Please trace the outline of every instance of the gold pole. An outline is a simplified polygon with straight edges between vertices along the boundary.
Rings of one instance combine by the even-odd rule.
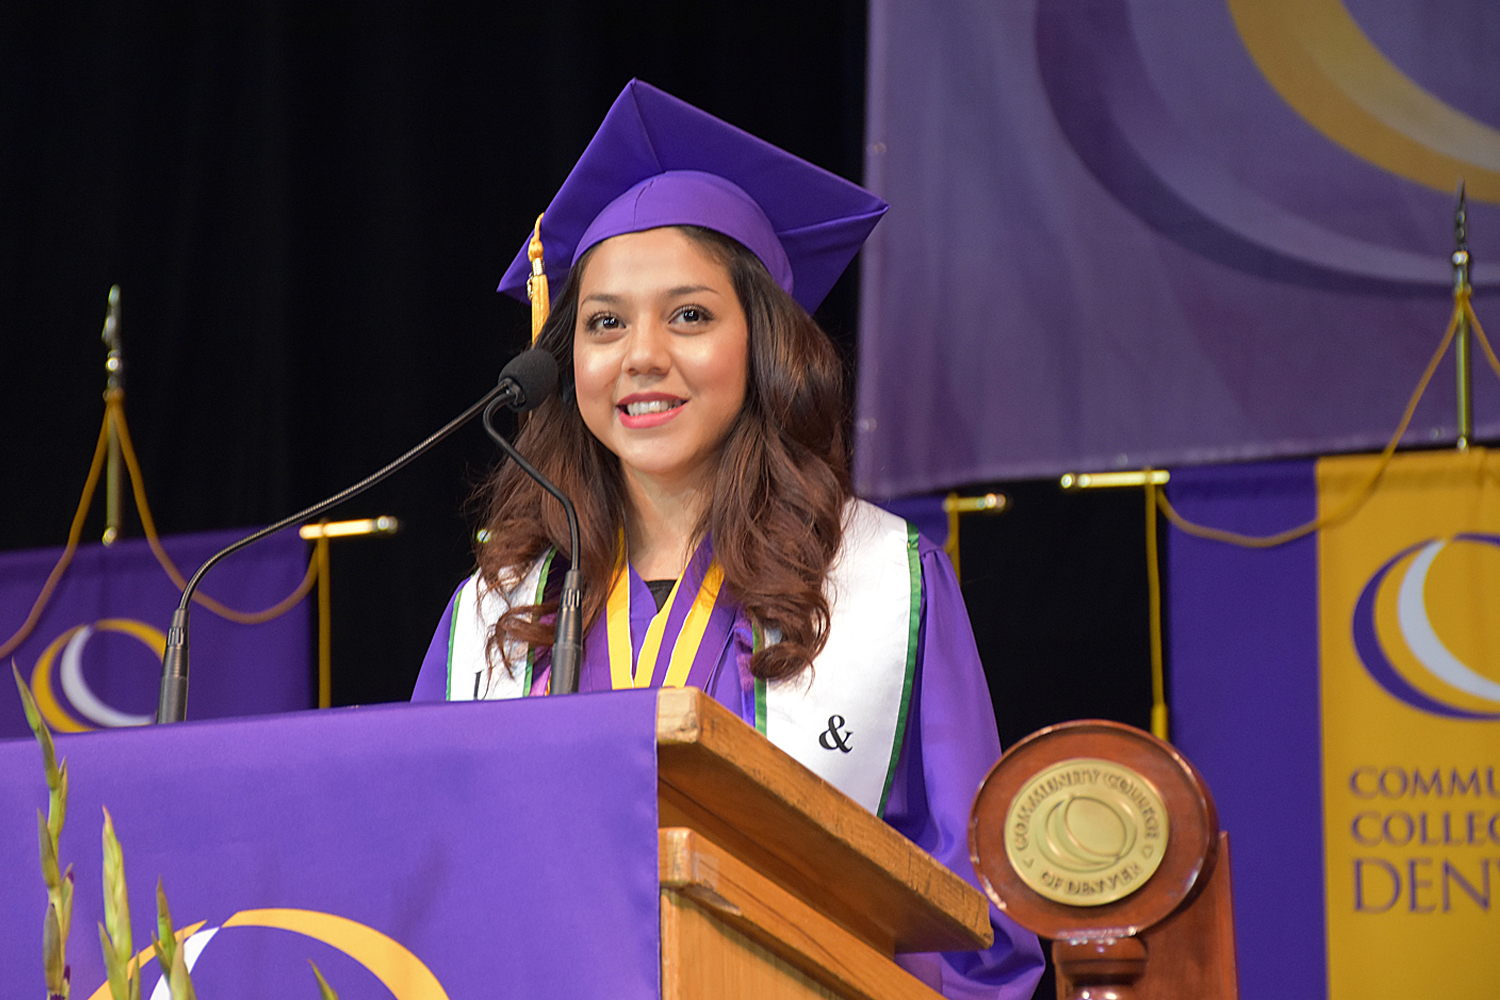
[[[1148,581],[1148,611],[1152,696],[1151,727],[1153,735],[1164,741],[1169,740],[1168,709],[1165,699],[1164,662],[1161,623],[1161,592],[1158,543],[1157,539],[1158,517],[1158,484],[1148,481],[1144,488],[1146,503],[1146,557]]]
[[[1150,669],[1152,692],[1151,729],[1153,734],[1164,741],[1168,739],[1169,723],[1168,707],[1165,699],[1164,658],[1161,622],[1161,592],[1158,541],[1158,506],[1161,499],[1157,491],[1170,481],[1168,470],[1144,469],[1133,471],[1097,473],[1068,473],[1060,477],[1059,485],[1063,490],[1072,491],[1100,488],[1116,488],[1129,487],[1144,488],[1146,504],[1146,524],[1145,529]]]
[[[943,500],[943,509],[947,517],[948,537],[942,548],[950,559],[956,578],[961,580],[959,530],[961,514],[980,513],[998,514],[1008,508],[1009,498],[1003,494],[993,492],[975,496],[963,497],[951,491]]]
[[[1473,434],[1471,351],[1471,331],[1465,311],[1459,308],[1456,318],[1456,335],[1455,350],[1457,389],[1457,430],[1456,449],[1461,452],[1467,451]],[[1469,290],[1469,279],[1471,260],[1467,247],[1465,194],[1464,185],[1460,182],[1455,219],[1455,250],[1451,258],[1455,297],[1460,296]]]
[[[960,514],[958,508],[959,495],[955,492],[950,492],[944,499],[943,507],[947,522],[947,535],[943,547],[950,560],[956,579],[961,580],[960,547],[959,542]]]
[[[331,594],[329,544],[329,535],[321,534],[315,543],[318,583],[318,704],[319,709],[331,707]]]
[[[121,522],[122,468],[119,430],[111,410],[105,415],[108,432],[106,478],[105,528],[101,539],[106,546],[111,545],[119,535]],[[120,285],[113,285],[108,295],[108,310],[101,337],[108,350],[105,366],[107,379],[105,397],[107,402],[123,397],[123,357],[120,334]]]
[[[299,529],[299,537],[315,542],[315,561],[318,590],[318,708],[331,708],[331,565],[329,539],[361,536],[373,534],[395,534],[399,528],[399,520],[391,515],[373,518],[305,525]]]

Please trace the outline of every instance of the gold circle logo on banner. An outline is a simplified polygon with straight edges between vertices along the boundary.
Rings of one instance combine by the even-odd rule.
[[[76,625],[66,630],[48,645],[38,659],[33,670],[30,684],[40,712],[53,731],[60,733],[91,732],[91,722],[101,727],[124,727],[149,725],[154,716],[128,714],[108,705],[94,693],[84,676],[82,668],[83,651],[90,638],[98,632],[120,633],[139,640],[159,663],[165,651],[166,635],[159,630],[141,621],[123,618],[104,618],[89,624]],[[63,697],[59,698],[53,684],[53,663],[61,662],[57,673]],[[64,702],[89,721],[82,723],[70,715]]]
[[[1016,792],[1007,811],[1004,844],[1009,861],[1024,883],[1047,899],[1073,906],[1103,905],[1128,896],[1151,878],[1163,860],[1169,833],[1167,811],[1159,791],[1138,772],[1117,762],[1081,757],[1061,761],[1037,773]]]
[[[1267,81],[1298,114],[1331,140],[1376,166],[1437,190],[1451,193],[1460,178],[1465,180],[1469,197],[1500,202],[1500,131],[1452,107],[1416,83],[1376,47],[1341,0],[1228,0],[1228,7],[1244,45]]]

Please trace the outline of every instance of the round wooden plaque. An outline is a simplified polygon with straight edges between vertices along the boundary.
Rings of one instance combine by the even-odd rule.
[[[1164,919],[1201,887],[1217,858],[1218,824],[1213,799],[1197,770],[1170,745],[1135,727],[1103,720],[1080,720],[1042,729],[1019,742],[1003,755],[981,786],[972,811],[969,835],[971,860],[989,898],[1024,927],[1051,939],[1133,935]]]

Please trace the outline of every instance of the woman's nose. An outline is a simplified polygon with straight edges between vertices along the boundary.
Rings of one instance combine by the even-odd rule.
[[[634,324],[627,341],[624,365],[626,371],[633,375],[663,373],[670,367],[670,357],[668,347],[670,332],[660,323],[648,320]]]

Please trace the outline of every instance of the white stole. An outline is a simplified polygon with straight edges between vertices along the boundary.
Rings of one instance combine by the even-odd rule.
[[[827,576],[826,591],[831,609],[828,641],[810,670],[792,679],[756,684],[757,712],[770,742],[877,815],[882,808],[905,731],[914,671],[922,584],[916,534],[904,520],[857,499],[846,508],[842,546]],[[504,596],[485,587],[476,573],[455,596],[449,647],[447,700],[502,699],[526,696],[532,680],[526,646],[514,643],[507,648],[513,670],[489,669],[486,648],[490,626],[511,606],[539,602],[545,560],[539,560],[517,586]]]

